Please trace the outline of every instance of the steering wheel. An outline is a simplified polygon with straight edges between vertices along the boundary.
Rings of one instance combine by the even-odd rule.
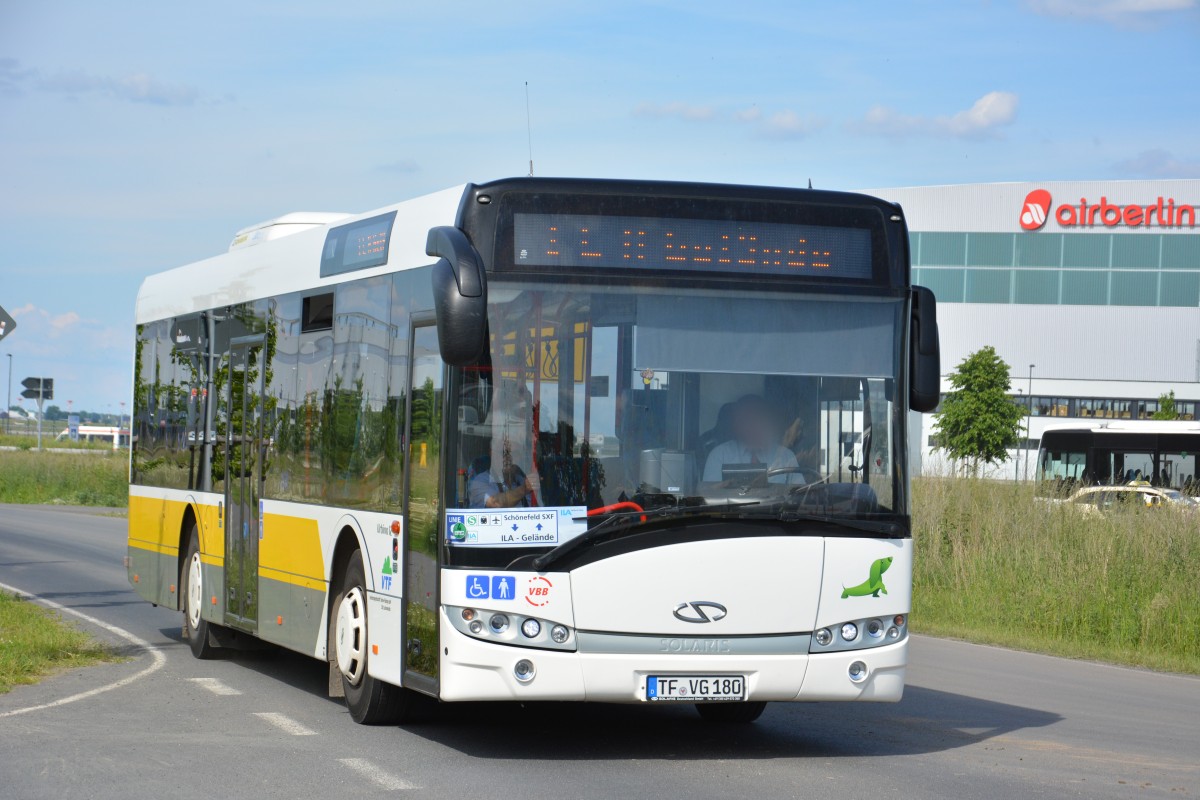
[[[751,489],[765,488],[771,477],[782,474],[803,474],[803,470],[798,466],[787,466],[769,469],[742,489],[740,493],[744,494]],[[790,487],[788,493],[794,495],[807,490],[815,486],[825,483],[830,479],[826,476],[810,483]]]

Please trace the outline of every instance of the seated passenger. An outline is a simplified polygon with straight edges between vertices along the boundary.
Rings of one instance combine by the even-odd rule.
[[[522,469],[514,464],[510,464],[507,474],[496,474],[490,468],[490,459],[485,459],[489,466],[476,474],[470,480],[468,486],[469,503],[471,508],[506,508],[527,507],[535,504],[535,498],[541,486],[536,472],[526,475]]]
[[[801,483],[805,482],[799,471],[797,459],[792,451],[777,442],[771,423],[772,416],[768,404],[758,395],[747,395],[738,400],[733,410],[732,423],[733,438],[718,445],[709,453],[701,480],[706,484],[720,486],[729,486],[733,481],[726,480],[724,473],[728,466],[763,465],[765,470],[793,470],[772,475],[768,480],[772,483]]]

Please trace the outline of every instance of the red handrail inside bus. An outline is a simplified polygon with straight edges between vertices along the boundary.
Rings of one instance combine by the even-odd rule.
[[[622,510],[626,510],[638,512],[644,512],[644,508],[638,504],[631,501],[624,501],[590,510],[586,513],[589,517]],[[647,518],[643,515],[639,521],[645,522]]]

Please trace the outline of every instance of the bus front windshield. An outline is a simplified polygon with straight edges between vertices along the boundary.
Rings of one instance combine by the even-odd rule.
[[[692,513],[699,507],[737,509],[739,517],[779,516],[784,509],[850,519],[885,519],[906,514],[895,378],[902,302],[893,298],[745,291],[504,283],[494,280],[489,289],[490,350],[485,365],[463,371],[456,393],[457,432],[450,443],[456,457],[457,509],[587,508],[591,524],[619,510],[657,510],[656,518]]]

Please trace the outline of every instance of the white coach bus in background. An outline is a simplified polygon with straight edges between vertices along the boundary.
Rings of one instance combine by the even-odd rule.
[[[130,432],[127,428],[112,426],[79,425],[76,441],[88,443],[102,443],[110,446],[113,451],[130,447]],[[69,427],[60,432],[56,437],[56,441],[66,441],[71,439]]]

